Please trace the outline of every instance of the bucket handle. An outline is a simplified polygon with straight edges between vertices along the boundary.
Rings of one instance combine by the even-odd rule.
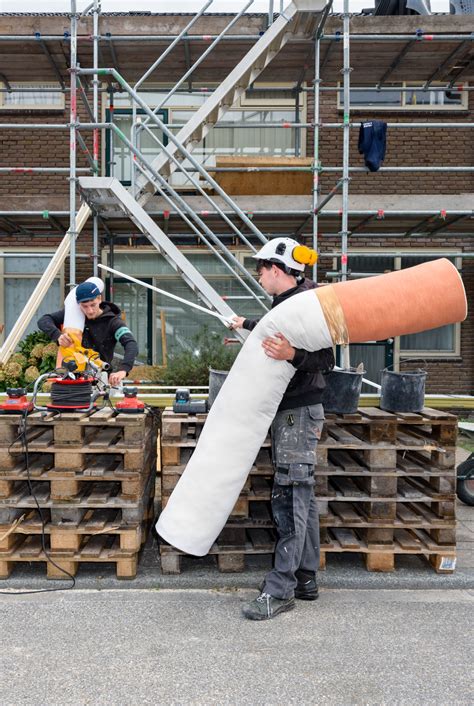
[[[409,362],[416,361],[422,361],[424,364],[426,369],[427,363],[426,359],[420,357],[418,358],[414,358],[408,357],[410,358],[401,358],[399,359],[399,363]],[[395,363],[392,363],[392,364],[386,367],[381,371],[383,372],[388,371],[393,367]],[[425,372],[427,371],[422,371]]]

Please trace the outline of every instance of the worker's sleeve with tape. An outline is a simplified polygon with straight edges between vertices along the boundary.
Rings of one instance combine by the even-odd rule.
[[[112,331],[116,342],[120,343],[124,350],[124,357],[117,369],[118,371],[122,370],[128,373],[134,365],[135,359],[138,354],[138,345],[133,335],[128,327],[124,325],[123,320],[118,320],[113,322],[113,327]]]
[[[335,362],[334,354],[332,348],[327,348],[315,352],[311,352],[301,349],[296,349],[295,355],[291,363],[296,369],[306,372],[329,372],[334,368]]]
[[[52,341],[57,341],[61,334],[60,326],[63,326],[65,311],[63,309],[51,314],[45,314],[38,320],[37,325],[40,330],[47,334]]]

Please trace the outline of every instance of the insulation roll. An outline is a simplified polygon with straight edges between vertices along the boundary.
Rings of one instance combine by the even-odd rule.
[[[211,409],[195,450],[186,468],[157,524],[158,533],[172,545],[188,553],[201,556],[206,554],[227,520],[239,495],[246,478],[269,429],[283,395],[296,369],[288,362],[274,360],[265,355],[261,343],[265,337],[287,329],[286,322],[291,321],[291,341],[296,347],[311,350],[332,346],[332,342],[320,303],[312,289],[291,298],[264,316],[245,342]]]
[[[466,298],[461,278],[452,263],[443,259],[397,272],[357,281],[341,283],[307,291],[289,298],[266,314],[248,337],[212,407],[193,455],[157,523],[157,530],[161,537],[178,549],[199,556],[206,554],[219,534],[233,508],[295,370],[289,362],[272,360],[264,354],[261,344],[263,339],[280,331],[293,346],[310,351],[319,350],[340,343],[374,340],[402,334],[418,332],[463,320],[467,313]]]

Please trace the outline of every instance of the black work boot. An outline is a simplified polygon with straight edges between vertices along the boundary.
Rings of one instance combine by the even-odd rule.
[[[295,589],[295,598],[302,600],[313,601],[319,598],[319,592],[315,572],[308,572],[306,571],[298,570],[294,573],[297,580],[297,585]]]
[[[242,610],[244,616],[249,619],[254,620],[265,620],[270,619],[282,612],[292,610],[295,606],[295,601],[293,597],[286,599],[281,599],[273,597],[269,594],[262,592],[258,597],[246,605]]]

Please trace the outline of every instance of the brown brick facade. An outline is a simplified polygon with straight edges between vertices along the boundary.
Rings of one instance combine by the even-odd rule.
[[[387,149],[384,166],[463,166],[472,167],[474,163],[474,142],[472,138],[472,129],[448,128],[389,128],[387,135]],[[354,194],[407,194],[411,193],[428,194],[454,194],[474,192],[474,173],[433,173],[413,172],[409,173],[366,174],[360,173],[351,174],[350,192]],[[356,123],[372,119],[377,119],[392,123],[396,122],[451,123],[471,122],[474,108],[474,92],[469,91],[469,112],[444,112],[408,111],[402,114],[388,111],[351,112],[351,122]],[[342,128],[320,128],[319,153],[322,166],[342,166]],[[320,105],[320,123],[341,123],[343,119],[342,111],[338,111],[336,92],[321,92]],[[357,149],[358,129],[352,127],[350,143],[350,165],[364,167],[364,161]],[[323,174],[321,180],[322,192],[326,193],[337,181],[335,173]],[[312,122],[314,113],[314,97],[311,91],[308,95],[308,121]],[[307,154],[313,156],[313,132],[308,130]]]

